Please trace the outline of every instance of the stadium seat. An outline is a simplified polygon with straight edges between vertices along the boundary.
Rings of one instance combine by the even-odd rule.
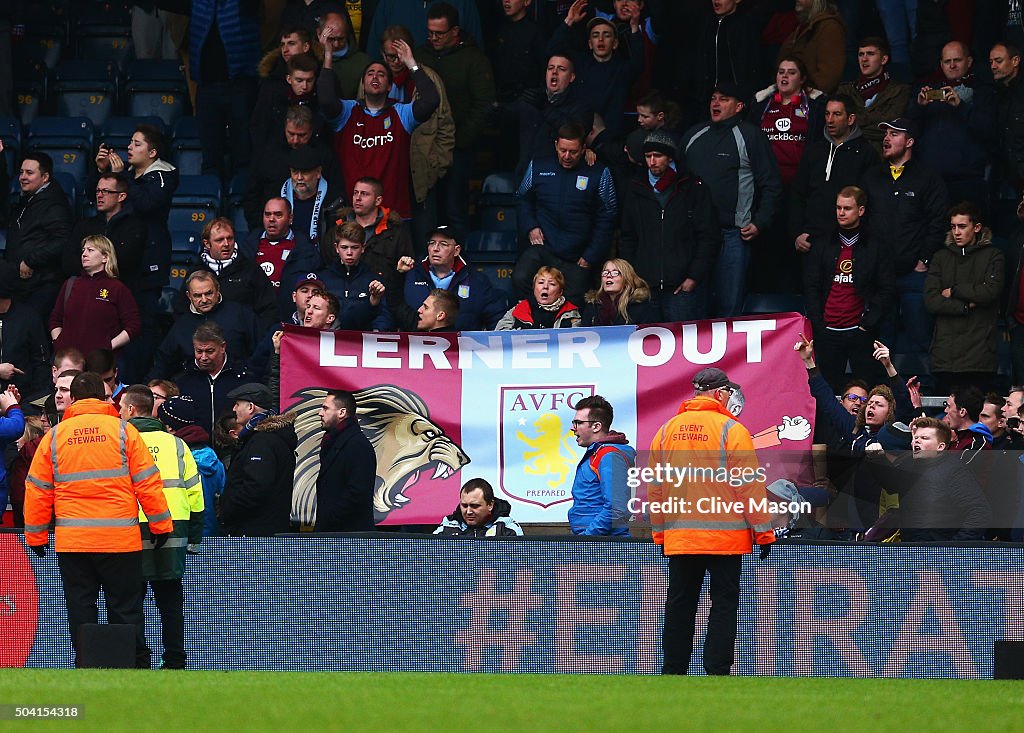
[[[26,127],[31,124],[43,109],[47,90],[47,78],[44,72],[37,69],[24,71],[15,73],[15,102],[17,113],[22,125]]]
[[[175,163],[181,175],[200,175],[202,171],[202,149],[199,135],[198,120],[190,115],[179,119],[174,127],[173,141],[172,146],[174,153]]]
[[[189,103],[186,83],[181,65],[176,61],[150,60],[135,60],[128,64],[125,73],[124,95],[128,114],[135,116],[158,116],[170,129],[185,113]]]
[[[163,130],[164,126],[163,121],[157,117],[110,117],[102,126],[97,135],[97,140],[114,149],[124,158],[128,144],[138,124],[148,124],[153,125]]]
[[[53,158],[54,172],[64,172],[69,174],[76,180],[76,189],[82,191],[87,174],[87,168],[93,156],[93,125],[87,117],[40,117],[35,119],[29,129],[27,148],[47,153]]]
[[[243,200],[248,182],[248,171],[240,171],[233,176],[229,184],[225,209],[235,228],[237,239],[242,239],[249,230],[249,226],[245,216]]]
[[[75,54],[78,59],[86,59],[112,62],[122,68],[132,54],[131,31],[130,25],[99,23],[77,24],[71,33],[75,43]]]
[[[468,258],[472,262],[516,260],[518,256],[518,240],[515,232],[507,231],[474,231],[468,235],[465,248]]]
[[[113,62],[89,59],[62,62],[53,74],[52,95],[55,100],[58,114],[65,116],[84,116],[89,118],[96,127],[101,126],[112,114],[115,102],[117,70]]]
[[[486,275],[489,279],[493,287],[505,295],[507,301],[511,299],[513,291],[512,276],[512,272],[514,264],[514,260],[497,261],[486,263],[474,259],[472,264],[476,271]]]
[[[64,46],[65,30],[61,25],[55,24],[50,25],[33,23],[29,26],[23,41],[14,47],[15,56],[27,62],[37,62],[49,69],[55,69],[60,60]]]
[[[79,186],[76,180],[71,174],[61,171],[57,171],[55,166],[54,179],[58,182],[65,192],[71,209],[76,215],[80,213],[78,207],[81,200]]]
[[[6,248],[7,233],[5,229],[0,229],[0,252],[3,252]]]
[[[488,176],[483,182],[480,195],[477,204],[477,209],[480,219],[480,228],[486,232],[518,232],[517,212],[520,200],[515,196],[516,183],[512,173],[497,173]]]
[[[198,254],[201,249],[200,227],[196,227],[186,230],[175,230],[171,231],[171,239],[172,259],[179,261],[187,261]]]
[[[219,214],[221,201],[219,177],[211,175],[181,176],[179,186],[172,200],[172,207],[167,224],[170,230],[189,231],[198,231],[211,219]]]
[[[744,303],[744,314],[751,315],[789,312],[804,313],[804,304],[802,295],[766,293],[749,293]]]
[[[13,117],[0,117],[0,139],[4,145],[3,161],[9,177],[14,175],[21,153],[22,136],[20,119]]]

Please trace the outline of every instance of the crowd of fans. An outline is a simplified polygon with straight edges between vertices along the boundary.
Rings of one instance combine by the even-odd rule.
[[[1006,399],[987,392],[1024,379],[1024,316],[1017,216],[1024,217],[1024,85],[1019,78],[1024,31],[1020,2],[1013,0],[884,1],[770,0],[452,0],[448,2],[195,0],[134,5],[135,50],[179,58],[187,66],[203,150],[203,170],[228,181],[242,171],[248,179],[242,205],[249,232],[237,231],[239,218],[214,217],[199,231],[202,247],[174,298],[165,298],[172,241],[166,224],[179,176],[162,129],[140,122],[125,151],[99,143],[86,188],[95,208],[77,221],[45,153],[27,152],[18,164],[19,200],[6,211],[7,242],[0,268],[0,387],[20,390],[28,415],[18,459],[62,413],[62,383],[84,368],[104,375],[116,400],[126,384],[148,382],[156,397],[189,396],[196,424],[225,458],[241,426],[231,418],[229,392],[280,373],[280,325],[353,330],[485,330],[617,325],[743,315],[748,292],[800,296],[813,331],[801,347],[819,409],[818,438],[835,452],[859,457],[889,424],[913,420],[912,394],[948,395],[946,446],[982,435],[978,450],[1024,447],[1017,413],[1023,392],[1015,387]],[[511,183],[518,196],[519,252],[513,252],[512,299],[472,263],[473,191],[483,178]],[[856,494],[861,511],[830,526],[869,529],[878,521],[882,481]],[[188,22],[188,44],[171,42],[177,22]],[[977,429],[983,404],[993,406],[986,431]]]

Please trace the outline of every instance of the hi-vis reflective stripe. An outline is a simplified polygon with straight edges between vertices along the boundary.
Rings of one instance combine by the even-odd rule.
[[[192,488],[200,484],[201,478],[198,473],[186,481],[183,477],[186,469],[184,458],[185,444],[180,440],[176,442],[177,478],[167,479],[163,479],[163,488],[172,488],[187,489]]]
[[[177,548],[186,547],[188,543],[188,538],[182,537],[180,538],[171,538],[163,545],[162,549],[169,548]]]
[[[765,532],[772,531],[772,526],[770,522],[754,525],[752,529],[756,532]]]
[[[150,522],[158,522],[171,519],[171,515],[169,510],[149,517],[148,518]],[[135,522],[138,523],[138,519],[136,516]]]
[[[120,468],[63,473],[59,471],[58,457],[57,428],[51,430],[51,458],[54,482],[70,482],[125,477],[129,475],[126,447],[126,423],[122,419],[120,423],[119,438],[119,449],[122,464]]]
[[[43,525],[25,525],[24,529],[25,533],[33,533],[46,532],[49,528],[48,523]]]
[[[719,447],[720,451],[720,466],[723,468],[728,468],[728,462],[727,441],[728,433],[732,426],[737,424],[736,420],[729,419],[723,424]]]
[[[26,476],[27,481],[37,487],[44,490],[54,490],[54,485],[50,482],[45,482],[38,479],[31,475]]]
[[[129,518],[62,518],[58,517],[56,520],[56,527],[124,527],[137,526],[139,522],[137,517]]]
[[[158,473],[158,469],[155,465],[151,467],[143,470],[136,474],[132,474],[130,478],[133,483],[138,482],[155,474]]]

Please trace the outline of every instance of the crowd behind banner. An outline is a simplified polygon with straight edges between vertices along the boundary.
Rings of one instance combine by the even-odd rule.
[[[814,509],[778,519],[781,530],[837,539],[1017,539],[1024,365],[1020,216],[1024,216],[1024,85],[1019,78],[1024,22],[1017,1],[973,0],[928,3],[803,0],[639,0],[263,3],[166,0],[127,8],[116,4],[20,2],[0,13],[0,115],[7,116],[0,189],[18,193],[0,202],[6,242],[0,269],[0,405],[5,412],[9,498],[18,523],[31,457],[70,404],[70,383],[83,371],[100,374],[117,406],[127,385],[147,384],[156,401],[187,396],[186,415],[168,429],[189,431],[193,453],[207,447],[228,470],[226,488],[205,489],[209,533],[225,531],[223,510],[239,511],[240,454],[251,460],[254,440],[300,458],[274,485],[314,486],[321,426],[330,426],[331,414],[276,415],[304,386],[290,382],[286,327],[332,332],[450,334],[682,323],[800,309],[808,324],[790,330],[776,361],[777,395],[811,393],[817,416],[780,408],[750,433],[828,446],[814,476],[779,475],[778,495],[810,502]],[[123,23],[132,40],[110,71],[118,80],[135,61],[180,61],[199,155],[187,156],[185,123],[139,116],[117,139],[109,119],[86,121],[87,155],[70,158],[41,123],[62,110],[64,86],[45,86],[38,124],[21,93],[52,66],[82,63],[89,12]],[[427,476],[378,470],[371,522],[407,505]],[[428,467],[449,491],[429,522],[441,521],[456,498],[455,478],[476,476],[462,447],[447,444]],[[644,451],[654,430],[692,392],[687,371],[669,406],[619,408],[635,422],[634,446]],[[182,224],[180,204],[199,189],[198,173],[215,177],[227,206]],[[314,517],[278,497],[256,533],[285,531]],[[422,407],[407,395],[363,394],[375,406],[403,400],[409,414]],[[339,426],[368,409],[336,396]],[[946,407],[928,423],[920,396],[943,396]],[[363,420],[378,466],[398,449],[378,442]],[[488,479],[508,496],[495,454]],[[486,196],[501,201],[502,218],[489,221]],[[412,377],[353,384],[356,392]],[[440,420],[450,434],[462,416]],[[509,278],[490,278],[495,261]],[[62,43],[37,43],[50,32]]]

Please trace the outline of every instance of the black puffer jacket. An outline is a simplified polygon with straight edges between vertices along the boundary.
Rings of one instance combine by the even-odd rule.
[[[6,389],[11,383],[20,390],[24,403],[53,391],[49,362],[51,341],[42,321],[34,310],[12,303],[10,309],[0,315],[0,363],[5,362],[13,364],[24,373],[20,374],[15,373],[9,381],[0,380],[0,389]]]
[[[62,248],[71,230],[72,215],[65,192],[58,181],[51,179],[48,185],[34,194],[27,196],[23,195],[12,211],[9,224],[6,249],[3,254],[7,267],[11,268],[17,281],[14,293],[15,298],[29,294],[37,287],[43,284],[53,285],[62,282],[61,260]],[[18,277],[18,269],[23,260],[34,272],[31,277],[23,280]]]
[[[253,431],[244,431],[227,473],[226,485],[220,503],[222,520],[227,534],[235,536],[268,536],[289,531],[297,438],[293,425],[295,415],[273,415],[259,423]]]
[[[639,171],[629,187],[623,208],[623,220],[620,241],[620,252],[654,291],[672,292],[689,277],[700,283],[707,281],[722,245],[722,237],[717,214],[708,191],[697,178],[680,169],[678,176],[666,191],[667,197],[663,206],[652,187],[646,170]]]
[[[864,176],[864,188],[868,195],[868,231],[893,265],[896,277],[912,271],[918,260],[928,261],[942,248],[949,225],[947,213],[948,197],[946,186],[939,175],[916,160],[908,160],[899,179],[893,180],[889,165],[884,163],[869,169]]]
[[[171,250],[171,241],[168,223],[172,200],[179,183],[178,169],[165,161],[158,159],[140,177],[129,177],[128,200],[134,212],[146,222],[149,228],[148,239],[143,256],[143,268],[145,272],[143,285],[148,288],[162,287],[167,284]]]

